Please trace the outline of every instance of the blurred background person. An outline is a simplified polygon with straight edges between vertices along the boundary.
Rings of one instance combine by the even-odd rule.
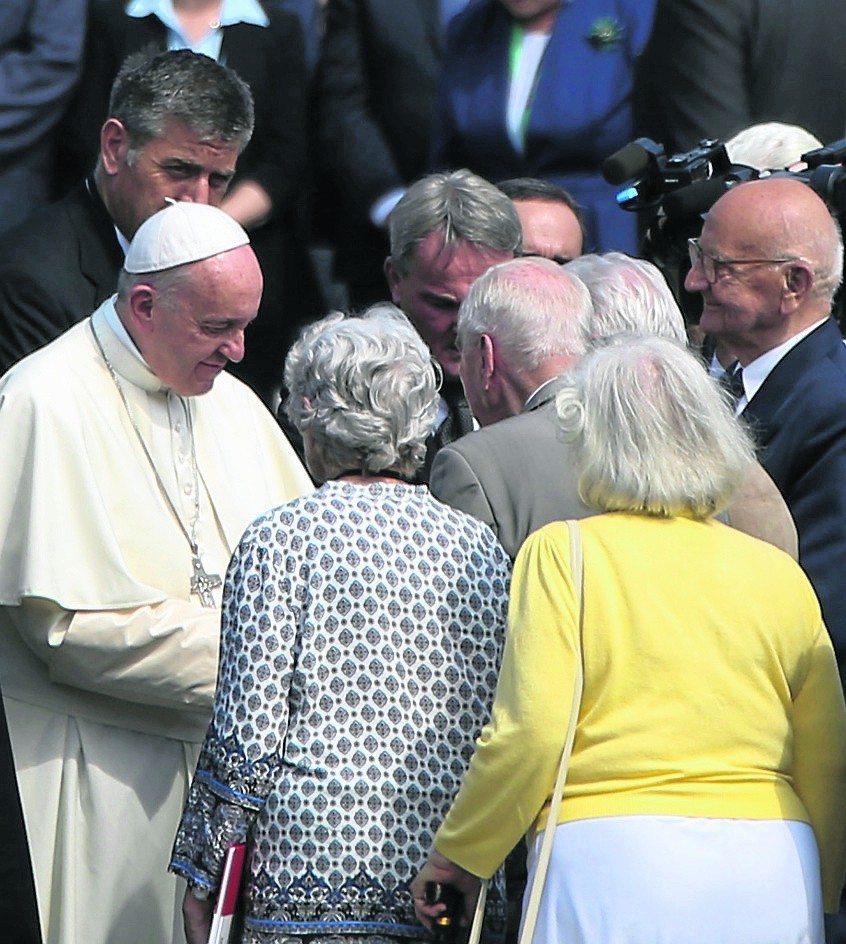
[[[562,265],[582,254],[584,250],[585,232],[580,208],[570,194],[550,181],[537,178],[515,178],[497,183],[498,188],[512,200],[519,216],[523,235],[522,256],[542,256]]]
[[[632,110],[634,64],[646,43],[652,23],[654,0],[621,0],[610,7],[598,0],[563,3],[559,0],[481,0],[456,16],[449,29],[434,129],[433,168],[467,167],[494,182],[513,177],[530,176],[549,179],[569,192],[581,206],[588,249],[636,251],[636,217],[618,210],[614,188],[604,182],[598,170],[603,160],[632,139],[635,129]]]
[[[387,303],[352,319],[335,313],[305,331],[285,362],[289,416],[302,434],[311,474],[326,483],[308,498],[271,510],[248,529],[232,559],[226,581],[219,680],[214,714],[175,843],[171,868],[190,882],[184,908],[190,944],[206,944],[213,892],[218,888],[227,842],[250,840],[244,941],[286,942],[303,935],[311,941],[423,939],[407,886],[457,790],[493,697],[504,631],[509,562],[489,528],[433,500],[425,486],[409,484],[425,455],[425,442],[437,408],[437,374],[427,346],[397,309]]]
[[[846,100],[842,93],[846,80],[846,59],[842,53],[842,39],[846,32],[846,6],[837,0],[781,0],[774,5],[762,0],[658,0],[652,36],[639,64],[637,127],[664,145],[668,154],[693,148],[703,137],[725,140],[754,123],[777,121],[800,125],[826,143],[842,138],[846,127]]]
[[[324,171],[317,200],[318,226],[326,230],[335,247],[334,266],[336,276],[348,287],[350,305],[360,307],[385,299],[383,264],[388,252],[388,215],[409,185],[427,170],[433,115],[443,49],[443,34],[451,16],[466,4],[464,0],[332,0],[327,5],[316,87],[316,119],[317,157]]]
[[[85,29],[87,0],[6,0],[0,7],[0,231],[10,228],[54,197],[55,132],[79,75]]]
[[[260,261],[265,282],[259,317],[251,331],[251,343],[244,361],[232,370],[269,404],[276,405],[285,353],[303,324],[320,314],[316,284],[308,257],[303,220],[306,173],[306,111],[308,80],[302,24],[295,13],[251,0],[92,0],[82,79],[66,120],[64,160],[74,179],[90,170],[96,156],[99,127],[107,116],[109,88],[128,55],[186,48],[225,64],[249,85],[255,105],[254,133],[238,162],[237,172],[220,205],[250,233],[252,245]]]
[[[573,443],[583,500],[603,513],[580,522],[584,552],[583,631],[574,597],[566,523],[552,522],[528,538],[515,563],[506,648],[494,707],[460,792],[440,830],[428,864],[412,885],[420,913],[429,924],[434,912],[418,900],[426,878],[453,883],[472,901],[481,877],[489,876],[521,836],[530,832],[529,881],[547,814],[558,823],[535,936],[543,941],[698,944],[707,941],[823,942],[823,909],[836,911],[846,866],[846,711],[832,648],[814,592],[799,566],[780,550],[713,520],[742,480],[755,455],[749,439],[697,359],[668,340],[625,338],[592,351],[569,376],[557,400],[563,436]],[[584,692],[561,809],[547,810],[568,722],[576,664],[584,663]]]

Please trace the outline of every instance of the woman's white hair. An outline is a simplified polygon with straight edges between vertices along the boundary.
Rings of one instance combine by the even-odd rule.
[[[302,435],[309,431],[318,447],[328,477],[350,469],[371,475],[389,469],[410,477],[424,461],[426,449],[425,441],[432,429],[437,410],[440,375],[427,346],[400,309],[388,303],[374,305],[361,315],[346,316],[338,311],[307,327],[287,354],[284,377],[288,393],[285,406],[288,417]]]
[[[591,328],[592,339],[611,337],[626,332],[669,338],[685,344],[687,337],[683,315],[664,277],[655,265],[645,260],[632,257],[620,252],[610,252],[603,254],[586,254],[566,263],[565,268],[584,282],[590,292],[594,313]]]
[[[580,496],[586,504],[601,511],[630,511],[667,517],[682,513],[701,520],[726,508],[754,459],[754,448],[745,430],[733,413],[726,394],[697,358],[672,341],[654,337],[620,336],[594,348],[569,375],[556,401],[564,436],[574,444]]]

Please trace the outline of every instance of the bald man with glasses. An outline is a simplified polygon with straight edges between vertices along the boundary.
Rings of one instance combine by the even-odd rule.
[[[685,282],[686,290],[702,294],[703,308],[700,327],[734,353],[742,370],[736,409],[755,431],[760,460],[782,493],[794,517],[799,537],[799,558],[820,598],[824,619],[834,642],[842,677],[846,674],[846,600],[842,591],[846,564],[846,348],[831,312],[832,299],[842,279],[843,242],[839,229],[823,201],[800,180],[777,178],[740,184],[718,200],[707,216],[699,239],[688,242],[692,266]]]

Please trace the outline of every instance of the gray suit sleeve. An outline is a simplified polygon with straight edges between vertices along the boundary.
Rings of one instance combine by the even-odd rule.
[[[437,452],[430,472],[429,485],[432,494],[441,501],[470,515],[488,525],[498,534],[498,530],[491,507],[486,494],[472,467],[460,452],[448,445]]]

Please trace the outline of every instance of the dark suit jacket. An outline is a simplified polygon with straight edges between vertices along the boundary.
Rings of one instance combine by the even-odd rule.
[[[307,77],[302,29],[296,14],[267,7],[268,28],[242,23],[224,27],[219,62],[233,69],[252,88],[256,111],[255,130],[251,142],[239,158],[236,179],[253,178],[268,192],[278,212],[282,212],[301,188],[305,156],[305,114]],[[90,172],[99,151],[99,130],[107,116],[111,85],[127,55],[149,48],[163,52],[167,47],[167,30],[156,16],[130,17],[125,12],[126,0],[96,0],[91,5],[83,71],[78,91],[70,105],[63,129],[63,158],[76,178]]]
[[[643,57],[638,110],[641,129],[665,145],[668,153],[690,149],[703,137],[727,138],[753,123],[773,120],[804,126],[826,143],[843,137],[846,126],[846,58],[843,54],[843,38],[846,34],[846,6],[838,0],[659,0],[652,38]]]
[[[123,256],[112,221],[94,187],[89,180],[90,189],[82,182],[64,199],[42,210],[0,237],[0,375],[22,357],[55,338],[69,327],[90,314],[101,302],[115,291]]]
[[[388,250],[387,238],[369,222],[368,211],[377,198],[393,189],[405,187],[427,170],[431,125],[440,66],[439,0],[334,0],[327,5],[325,30],[317,76],[317,133],[320,157],[335,188],[339,204],[333,207],[338,271],[344,278],[377,284],[383,299],[387,294],[381,267]]]
[[[598,169],[604,159],[633,139],[632,100],[635,62],[647,42],[655,0],[585,0],[562,6],[539,67],[525,137],[524,153],[518,153],[508,135],[506,123],[512,19],[499,0],[486,0],[468,7],[452,21],[448,33],[436,123],[433,164],[436,169],[465,166],[494,182],[513,177],[528,176],[549,179],[568,190],[584,208],[589,249],[636,251],[636,218],[618,208],[615,201],[616,189],[603,181]],[[590,39],[600,22],[609,19],[617,25],[617,38],[603,44]]]
[[[37,3],[32,0],[5,0],[0,6],[0,186],[0,231],[10,228],[50,200],[53,188],[53,142],[55,131],[79,74],[79,64],[84,37],[86,0],[52,0],[48,3]]]
[[[258,319],[251,328],[244,361],[230,369],[270,403],[279,385],[285,354],[303,324],[322,314],[316,284],[305,252],[303,195],[305,179],[307,76],[302,28],[296,13],[267,7],[268,27],[239,23],[224,27],[219,61],[234,70],[251,87],[255,105],[255,130],[249,145],[239,157],[235,181],[249,179],[261,185],[274,203],[270,220],[249,234],[264,275],[264,290]],[[92,166],[99,148],[99,129],[107,115],[109,92],[118,70],[127,56],[148,48],[163,52],[167,47],[167,30],[155,15],[139,18],[126,15],[126,0],[97,0],[91,7],[85,62],[79,90],[69,110],[64,137],[67,165],[77,169]]]
[[[834,322],[829,319],[794,347],[775,367],[742,413],[751,426],[760,445],[760,459],[785,498],[796,523],[799,539],[799,560],[808,575],[819,598],[826,624],[832,637],[842,676],[846,679],[846,598],[843,593],[846,570],[846,347]]]
[[[0,944],[42,944],[32,870],[17,781],[3,702],[0,698]]]
[[[597,513],[579,498],[572,447],[562,437],[554,401],[561,382],[553,381],[527,402],[525,412],[472,433],[439,450],[430,474],[430,489],[437,498],[478,518],[492,527],[512,560],[528,535],[549,522],[570,518],[580,519]],[[755,465],[730,508],[721,518],[736,528],[776,545],[796,558],[796,531],[786,505],[773,482],[760,466]]]

